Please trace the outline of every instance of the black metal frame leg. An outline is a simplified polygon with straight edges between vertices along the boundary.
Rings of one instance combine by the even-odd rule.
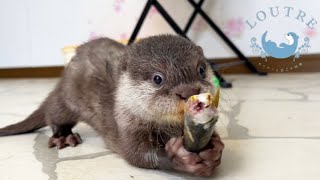
[[[159,4],[157,0],[153,0],[153,4],[155,7],[168,23],[174,30],[176,33],[188,39],[189,39],[183,31],[178,25],[171,17],[163,7]]]
[[[262,73],[258,71],[255,67],[243,54],[231,41],[220,29],[211,19],[201,8],[198,4],[193,1],[195,0],[188,0],[189,3],[194,7],[196,12],[200,14],[209,25],[227,44],[237,55],[241,60],[245,61],[245,65],[249,68],[251,72],[256,73],[262,75],[266,75],[266,73]]]
[[[144,21],[153,3],[153,1],[152,0],[148,0],[146,6],[145,6],[141,15],[139,19],[131,36],[129,40],[128,44],[130,44],[134,42],[138,34],[138,32],[139,32]]]
[[[197,9],[194,9],[194,10],[187,23],[184,30],[184,32],[186,35],[189,30],[192,24],[195,19],[195,18],[198,13]],[[202,5],[204,1],[205,0],[200,0],[197,5],[198,8],[199,6],[199,9]]]
[[[213,62],[209,62],[211,67],[212,67],[213,71],[215,75],[219,80],[219,83],[221,87],[226,88],[230,88],[232,87],[232,83],[229,82],[224,79],[223,76],[218,73],[219,72],[214,69],[216,69],[215,66],[216,66]],[[189,19],[184,29],[184,34],[186,35],[188,32],[192,24],[195,19],[195,18],[198,13],[197,9],[195,9]],[[201,7],[204,1],[205,0],[200,0],[197,5],[197,7]]]

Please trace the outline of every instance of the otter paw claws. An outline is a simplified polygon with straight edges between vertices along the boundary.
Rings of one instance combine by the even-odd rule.
[[[62,149],[68,146],[72,146],[73,147],[77,146],[77,145],[82,143],[82,140],[79,134],[78,133],[74,133],[66,136],[54,137],[53,136],[49,139],[48,146],[49,148],[56,147],[58,148],[56,149]]]

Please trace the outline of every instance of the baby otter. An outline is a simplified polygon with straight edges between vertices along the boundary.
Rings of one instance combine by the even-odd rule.
[[[53,134],[48,143],[49,147],[63,148],[67,146],[76,146],[82,142],[80,135],[71,131],[78,121],[85,122],[92,126],[105,141],[109,148],[119,154],[132,165],[143,168],[149,168],[185,172],[196,175],[209,176],[213,173],[213,169],[220,164],[222,151],[224,146],[218,135],[214,133],[211,142],[213,148],[197,153],[188,152],[183,146],[182,136],[184,115],[183,108],[185,101],[192,95],[213,91],[212,78],[212,71],[205,59],[201,48],[185,38],[172,35],[160,35],[147,38],[129,46],[125,46],[107,38],[98,39],[84,44],[77,48],[76,54],[65,69],[62,77],[54,89],[36,111],[34,112],[22,122],[0,129],[0,136],[18,134],[30,132],[48,125],[52,128]]]

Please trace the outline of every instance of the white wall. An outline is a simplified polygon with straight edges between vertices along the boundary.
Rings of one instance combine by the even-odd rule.
[[[0,68],[25,67],[54,66],[63,65],[63,58],[61,52],[62,48],[69,45],[77,45],[97,36],[105,36],[120,40],[129,38],[139,16],[147,0],[54,0],[0,0]],[[268,11],[268,7],[273,6],[290,6],[304,10],[307,14],[307,17],[311,16],[320,21],[319,2],[315,0],[294,1],[284,0],[261,0],[257,1],[251,0],[243,0],[239,1],[231,0],[207,0],[203,6],[208,13],[215,21],[228,35],[237,46],[248,56],[254,56],[249,48],[250,44],[250,38],[253,36],[260,36],[266,29],[270,30],[270,37],[282,41],[278,36],[289,31],[299,32],[303,36],[306,34],[312,34],[311,48],[310,53],[320,53],[320,38],[316,31],[309,31],[303,23],[299,23],[294,18],[288,19],[284,19],[284,17],[272,18],[267,17],[265,21],[257,24],[254,30],[250,30],[245,24],[246,19],[253,19],[256,13],[260,10]],[[235,55],[205,23],[199,16],[197,18],[188,35],[198,44],[203,47],[207,56],[211,58],[218,57],[233,57]],[[173,17],[182,28],[185,24],[193,10],[186,0],[159,0]],[[158,13],[154,10],[152,10],[143,26],[139,37],[143,37],[156,34],[165,33],[174,33]]]

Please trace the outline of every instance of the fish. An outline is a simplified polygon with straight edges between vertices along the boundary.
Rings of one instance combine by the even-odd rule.
[[[204,93],[196,95],[189,97],[185,105],[184,133],[184,146],[188,151],[193,152],[199,152],[208,146],[210,140],[215,129],[215,126],[219,118],[217,108],[218,108],[220,93],[220,89],[218,89],[214,96],[210,93]]]

